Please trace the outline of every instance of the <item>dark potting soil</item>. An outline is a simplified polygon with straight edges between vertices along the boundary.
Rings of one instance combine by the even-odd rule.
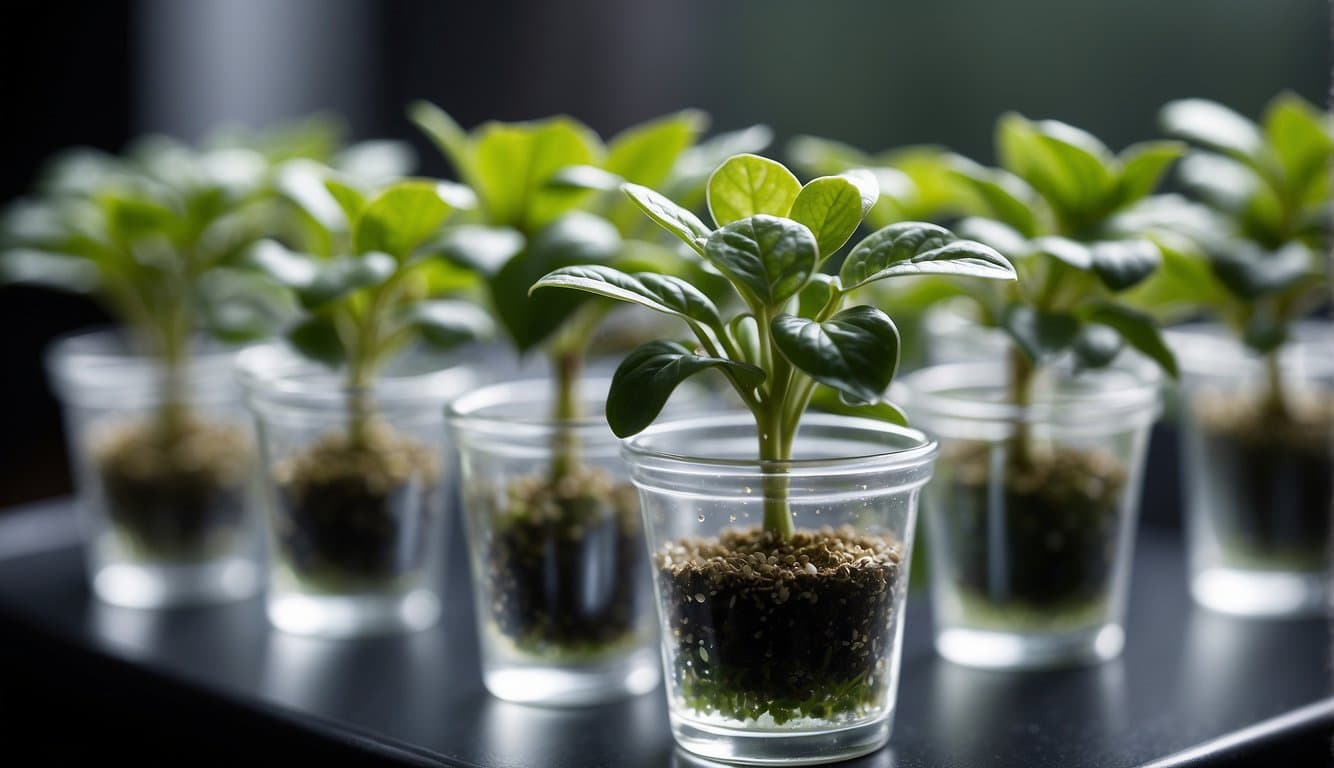
[[[1213,393],[1200,395],[1194,407],[1200,431],[1201,451],[1197,492],[1205,493],[1206,512],[1210,515],[1229,563],[1237,568],[1321,571],[1330,567],[1331,525],[1334,520],[1334,394],[1326,393],[1323,397],[1289,398],[1286,414],[1266,411],[1258,398]]]
[[[499,509],[491,499],[481,502],[492,523],[485,565],[491,599],[491,613],[496,627],[525,652],[570,658],[596,657],[600,651],[621,647],[634,641],[639,629],[638,618],[645,591],[644,547],[637,494],[632,486],[618,484],[606,471],[581,465],[555,483],[546,475],[529,475],[512,482]]]
[[[200,562],[231,551],[245,530],[245,484],[253,456],[253,444],[246,430],[233,425],[190,419],[168,435],[153,421],[127,422],[111,425],[95,437],[92,452],[105,497],[107,514],[118,536],[133,554],[146,560],[173,563]]]
[[[277,464],[274,475],[279,491],[279,508],[275,517],[276,540],[289,566],[308,587],[337,591],[386,587],[422,567],[439,484],[439,456],[427,446],[384,425],[374,425],[362,444],[353,444],[344,432],[326,434],[306,450]]]
[[[1096,619],[1110,594],[1122,523],[1123,496],[1127,491],[1127,473],[1121,462],[1109,453],[1058,446],[1021,464],[1012,460],[1003,466],[1004,484],[998,499],[1001,513],[996,530],[991,515],[992,444],[972,443],[958,446],[939,463],[945,467],[934,506],[926,513],[938,516],[936,531],[943,531],[943,540],[970,622],[1011,628],[1031,622],[1037,628]]]
[[[786,543],[758,528],[725,530],[718,538],[680,540],[666,545],[654,555],[656,576],[671,628],[673,670],[686,706],[702,715],[715,714],[738,719],[758,718],[767,713],[778,725],[800,716],[827,719],[857,717],[883,706],[897,590],[902,589],[902,545],[893,537],[864,535],[846,528],[797,531]]]

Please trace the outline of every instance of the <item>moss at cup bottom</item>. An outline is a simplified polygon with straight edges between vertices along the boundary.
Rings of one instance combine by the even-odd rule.
[[[952,484],[940,497],[949,499],[944,508],[932,511],[941,517],[952,562],[951,571],[965,623],[974,627],[1013,630],[1058,630],[1100,623],[1112,588],[1127,475],[1124,465],[1111,454],[1062,446],[1020,462],[1011,460],[1002,468],[1003,478],[996,478],[992,464],[993,447],[985,444],[963,444],[941,459],[941,465],[950,469],[941,480]],[[998,527],[991,513],[998,503],[1002,512]],[[1003,490],[992,486],[1003,481]]]
[[[253,459],[253,446],[245,430],[234,425],[187,418],[169,432],[154,420],[120,422],[106,426],[94,436],[92,453],[105,498],[107,515],[118,538],[135,558],[166,563],[204,562],[234,549],[245,528],[246,479]]]
[[[284,562],[305,587],[317,591],[340,592],[388,588],[421,568],[427,544],[425,533],[430,528],[431,496],[439,491],[439,456],[425,445],[380,423],[367,428],[364,439],[353,442],[345,432],[327,434],[305,451],[279,463],[274,472],[279,494],[275,536]]]
[[[556,481],[545,475],[529,475],[511,482],[504,500],[478,499],[473,503],[494,521],[484,566],[492,601],[491,616],[496,628],[524,653],[565,661],[594,660],[607,653],[618,652],[639,641],[638,609],[640,569],[644,567],[644,547],[637,494],[632,487],[616,483],[606,471],[581,465]]]
[[[862,534],[848,528],[797,531],[788,542],[758,529],[727,529],[717,538],[679,540],[665,546],[654,556],[658,582],[672,635],[674,666],[685,707],[699,715],[758,720],[767,715],[777,726],[805,716],[822,720],[859,717],[882,706],[890,672],[883,653],[892,645],[896,591],[902,587],[902,545],[893,537]]]

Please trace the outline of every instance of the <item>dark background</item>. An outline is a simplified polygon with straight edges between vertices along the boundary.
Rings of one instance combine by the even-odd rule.
[[[522,119],[566,111],[608,134],[637,121],[686,106],[705,108],[719,130],[767,122],[783,142],[795,133],[816,133],[871,149],[934,141],[988,161],[993,120],[1006,109],[1068,121],[1094,131],[1115,147],[1155,135],[1155,111],[1166,99],[1187,96],[1215,97],[1253,116],[1278,91],[1289,88],[1320,104],[1329,92],[1329,11],[1325,0],[931,0],[925,3],[882,0],[608,0],[451,2],[420,0],[106,0],[23,0],[7,4],[0,44],[0,84],[6,139],[0,143],[0,204],[25,191],[44,158],[73,143],[115,149],[147,130],[196,139],[223,123],[262,125],[319,111],[341,112],[355,137],[408,137],[419,147],[427,172],[444,173],[443,164],[404,119],[404,104],[423,96],[443,106],[467,127],[489,118]],[[86,300],[30,288],[0,286],[0,356],[6,407],[0,409],[0,507],[69,491],[58,409],[46,386],[40,355],[53,336],[106,319]],[[1174,520],[1174,453],[1169,443],[1156,450],[1147,482],[1149,516]]]

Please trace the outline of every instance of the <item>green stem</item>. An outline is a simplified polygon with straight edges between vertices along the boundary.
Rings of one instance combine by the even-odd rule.
[[[1276,348],[1265,355],[1266,382],[1266,389],[1263,409],[1266,414],[1278,420],[1285,420],[1289,418],[1290,412],[1283,381],[1280,359],[1280,349]]]
[[[1011,345],[1009,357],[1009,371],[1008,394],[1010,402],[1022,411],[1026,411],[1031,404],[1033,381],[1036,371],[1031,359],[1016,345]],[[1029,466],[1032,462],[1032,444],[1030,428],[1026,413],[1021,413],[1015,423],[1012,444],[1011,461],[1020,466]]]
[[[552,446],[551,482],[555,485],[571,474],[578,465],[578,442],[573,430],[564,428],[580,419],[582,415],[579,381],[583,366],[583,353],[576,349],[566,349],[555,352],[552,359],[555,376],[555,390],[553,421],[556,426]]]
[[[756,316],[760,350],[764,368],[770,371],[772,378],[756,413],[761,468],[764,473],[763,487],[764,503],[763,528],[784,541],[789,540],[794,532],[789,497],[789,481],[786,464],[791,458],[792,439],[784,410],[792,378],[791,366],[774,344],[769,324],[770,320],[767,312],[757,312]]]

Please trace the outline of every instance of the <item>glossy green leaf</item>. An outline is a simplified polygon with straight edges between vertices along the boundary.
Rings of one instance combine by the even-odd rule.
[[[355,224],[355,247],[358,252],[378,251],[390,254],[401,260],[405,259],[420,245],[437,234],[453,210],[446,198],[451,194],[436,182],[411,180],[396,183],[386,188],[369,200]]]
[[[1028,255],[1034,249],[1029,240],[1012,227],[998,220],[979,217],[968,217],[959,222],[952,228],[960,238],[975,240],[989,246],[1009,259],[1014,259]]]
[[[1096,369],[1104,367],[1112,362],[1123,348],[1124,342],[1119,332],[1109,326],[1096,323],[1084,323],[1081,327],[1075,341],[1073,349],[1076,361],[1081,368]]]
[[[1286,324],[1274,316],[1273,312],[1261,310],[1255,311],[1246,321],[1242,331],[1242,340],[1244,344],[1259,354],[1269,354],[1284,344],[1288,339],[1288,332]]]
[[[595,191],[611,191],[619,188],[624,181],[622,177],[598,167],[589,165],[573,165],[562,169],[551,176],[547,182],[547,188],[567,188],[576,190]]]
[[[426,249],[453,263],[471,270],[487,278],[494,276],[515,256],[523,251],[525,244],[524,236],[515,229],[504,227],[493,227],[478,225],[460,225],[447,228],[443,234]]]
[[[493,306],[501,322],[521,353],[540,343],[556,331],[588,296],[572,291],[546,293],[533,298],[528,295],[530,287],[545,275],[563,267],[608,262],[616,253],[621,243],[618,231],[603,219],[583,212],[572,212],[558,219],[537,232],[528,242],[524,252],[508,261],[490,280],[489,285]]]
[[[494,325],[486,312],[472,303],[463,301],[441,299],[417,302],[408,308],[408,320],[418,331],[422,339],[438,348],[448,348],[470,341],[490,336],[494,331]]]
[[[707,116],[698,110],[686,110],[633,126],[610,140],[604,168],[628,182],[650,187],[657,187],[667,179],[680,154],[693,144],[707,126]]]
[[[1024,180],[1064,216],[1081,216],[1097,210],[1113,193],[1116,181],[1111,168],[1111,155],[1099,141],[1086,132],[1057,121],[1031,122],[1011,112],[998,122],[997,144],[1002,166]]]
[[[637,304],[653,310],[702,324],[717,331],[721,330],[723,322],[713,301],[687,281],[670,275],[647,272],[629,274],[606,266],[590,265],[568,267],[556,270],[537,281],[532,288],[565,288],[583,291],[625,302]]]
[[[1118,190],[1117,199],[1120,207],[1140,200],[1152,193],[1159,184],[1172,163],[1185,154],[1186,148],[1182,143],[1169,141],[1149,141],[1132,145],[1120,154],[1121,170],[1117,180]]]
[[[702,241],[713,232],[696,215],[660,194],[644,186],[633,184],[623,184],[621,189],[647,216],[664,229],[681,239],[702,255],[703,251]]]
[[[220,267],[201,276],[196,295],[204,326],[211,335],[229,343],[241,343],[269,337],[292,319],[296,311],[295,303],[289,292],[262,274],[254,271]]]
[[[475,177],[469,136],[447,113],[427,101],[416,101],[409,108],[409,117],[431,140],[452,164],[456,172],[465,183],[475,184]]]
[[[376,252],[355,256],[343,256],[330,260],[320,260],[309,255],[289,250],[274,241],[266,240],[258,243],[250,249],[250,261],[279,283],[293,290],[301,304],[308,309],[321,307],[355,290],[379,284],[391,276],[396,268],[395,260],[387,254]]]
[[[828,305],[831,298],[838,292],[842,290],[841,281],[837,276],[820,273],[815,273],[808,284],[800,291],[798,299],[799,308],[797,313],[803,317],[815,318]]]
[[[816,381],[837,390],[853,402],[877,402],[892,380],[899,360],[899,333],[890,318],[881,310],[868,306],[856,306],[839,312],[825,323],[791,315],[780,315],[772,321],[773,340],[786,359]]]
[[[715,223],[720,227],[760,214],[778,217],[787,216],[801,189],[801,184],[791,172],[778,162],[757,155],[741,154],[728,159],[713,172],[707,183],[707,204]]]
[[[1164,341],[1151,316],[1124,306],[1115,304],[1103,304],[1094,308],[1087,316],[1088,321],[1115,329],[1125,341],[1129,345],[1155,362],[1165,372],[1175,379],[1179,373],[1175,357]]]
[[[357,220],[366,207],[366,196],[358,189],[337,179],[325,179],[324,185],[332,197],[343,211],[345,218],[345,227]]]
[[[881,279],[903,275],[936,274],[1014,280],[1017,274],[1008,261],[993,249],[975,241],[961,240],[948,230],[933,224],[918,222],[901,222],[882,229],[865,238],[850,252],[839,273],[846,291]]]
[[[841,142],[823,138],[803,135],[794,138],[788,143],[787,156],[795,166],[812,175],[826,176],[838,174],[851,169],[864,169],[879,165],[870,155],[851,145]]]
[[[756,366],[720,358],[697,355],[680,343],[665,341],[653,341],[639,347],[626,356],[615,372],[606,403],[606,416],[611,430],[619,437],[628,437],[641,431],[656,418],[677,386],[688,377],[711,368],[725,369],[728,375],[741,386],[750,389],[758,387],[765,378],[764,372]]]
[[[1123,291],[1138,284],[1150,276],[1161,264],[1161,253],[1154,243],[1146,239],[1098,241],[1090,247],[1092,268],[1106,286],[1113,291]]]
[[[1301,243],[1292,243],[1276,251],[1267,251],[1250,243],[1236,243],[1214,255],[1213,265],[1214,273],[1229,291],[1241,298],[1251,300],[1283,291],[1308,278],[1313,272],[1313,262],[1311,252]]]
[[[1160,122],[1167,133],[1250,162],[1254,161],[1262,151],[1264,141],[1259,130],[1253,122],[1227,107],[1212,101],[1193,98],[1170,102],[1160,111]]]
[[[705,244],[704,255],[709,262],[730,279],[753,309],[767,309],[779,306],[804,286],[816,268],[819,249],[815,237],[807,227],[785,218],[760,214],[729,223],[709,236]]]
[[[899,407],[885,400],[873,403],[848,403],[839,391],[824,386],[817,386],[811,401],[811,407],[819,411],[840,415],[872,419],[902,426],[909,426],[908,417]]]
[[[1275,99],[1266,111],[1263,133],[1282,169],[1284,185],[1294,199],[1300,199],[1307,188],[1318,178],[1328,178],[1330,172],[1331,154],[1334,149],[1334,138],[1330,134],[1326,115],[1293,93],[1284,93]]]
[[[1007,307],[1002,318],[1002,326],[1028,358],[1040,363],[1065,351],[1073,345],[1078,335],[1080,324],[1078,319],[1068,314],[1043,312],[1033,307],[1015,304]]]
[[[324,314],[305,317],[289,329],[285,334],[288,341],[303,356],[331,367],[341,364],[346,358],[346,350],[331,319]]]
[[[1026,237],[1033,237],[1038,232],[1038,219],[1032,207],[1037,194],[1025,181],[1003,170],[986,168],[964,158],[956,157],[951,163],[951,171],[954,179],[979,200],[986,215],[1007,225]]]
[[[569,118],[559,117],[530,123],[488,123],[479,128],[473,140],[473,157],[476,179],[474,186],[491,225],[515,226],[524,232],[536,230],[578,205],[583,198],[581,192],[546,186],[549,179],[563,168],[576,165],[597,165],[601,159],[600,140],[585,126]]]
[[[807,226],[816,237],[821,257],[826,258],[831,255],[849,239],[879,197],[879,187],[873,175],[865,170],[853,170],[842,175],[819,177],[803,186],[791,206],[788,217]]]
[[[1057,236],[1043,236],[1030,241],[1033,251],[1053,258],[1077,270],[1086,271],[1093,267],[1093,259],[1092,250],[1089,245],[1068,238]]]

